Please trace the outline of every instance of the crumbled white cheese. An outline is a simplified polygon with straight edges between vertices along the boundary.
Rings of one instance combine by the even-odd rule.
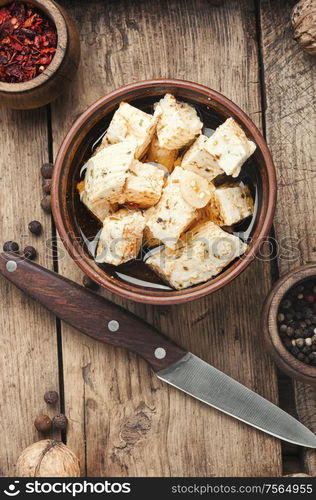
[[[198,216],[198,211],[185,201],[181,192],[181,179],[185,172],[181,167],[176,167],[172,173],[168,178],[160,200],[156,206],[152,208],[146,222],[146,236],[150,239],[156,239],[163,242],[168,247],[175,248],[177,242],[181,235]]]
[[[253,201],[249,190],[247,186],[236,185],[226,187],[224,186],[217,188],[214,193],[214,197],[221,221],[223,225],[229,226],[237,223],[249,216],[253,214]]]
[[[140,158],[143,154],[148,146],[154,134],[156,126],[157,118],[125,102],[122,102],[113,117],[108,128],[107,132],[102,141],[100,148],[123,141],[130,138],[136,139],[137,144],[135,154],[135,158]]]
[[[100,235],[99,243],[97,249],[96,261],[99,263],[108,263],[116,266],[128,261],[137,257],[140,249],[145,221],[141,211],[135,210],[121,209],[115,213],[105,218],[103,222],[103,228]]]
[[[256,146],[253,142],[249,140],[242,129],[233,118],[229,118],[215,130],[214,134],[205,142],[204,148],[214,159],[222,170],[228,175],[235,177],[237,177],[244,162],[252,155],[256,148]]]
[[[136,160],[135,160],[130,169],[128,174],[124,191],[124,195],[125,203],[132,203],[136,205],[140,208],[148,208],[156,204],[160,199],[164,182],[164,171],[148,163],[142,163]]]
[[[223,173],[223,170],[219,166],[217,160],[204,148],[206,143],[209,138],[204,135],[200,135],[184,155],[180,166],[184,169],[192,171],[201,176],[204,177],[210,181],[214,179],[218,175]]]
[[[195,139],[201,132],[203,125],[194,107],[184,102],[177,101],[175,97],[171,94],[167,94],[156,104],[154,116],[158,118],[157,127],[157,131],[156,131],[160,147],[172,150],[179,149],[187,145]]]
[[[236,183],[228,183],[220,186],[214,189],[210,203],[204,208],[200,210],[201,220],[209,220],[221,226],[230,226],[239,222],[253,214],[254,206],[253,200],[248,186]]]
[[[85,191],[88,199],[92,202],[100,199],[104,199],[109,203],[124,203],[123,191],[128,172],[134,161],[134,157],[136,145],[134,140],[130,139],[120,143],[112,145],[101,150],[89,160],[85,180]]]
[[[237,237],[226,232],[212,222],[207,221],[200,224],[186,234],[181,244],[174,250],[164,247],[158,251],[149,256],[146,262],[163,280],[174,288],[180,290],[206,281],[216,276],[230,263],[245,252],[247,245]]]

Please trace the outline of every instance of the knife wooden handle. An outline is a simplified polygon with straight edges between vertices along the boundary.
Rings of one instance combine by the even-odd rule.
[[[150,325],[124,309],[68,279],[39,265],[12,253],[8,252],[0,254],[0,273],[19,288],[52,312],[58,317],[85,334],[95,339],[117,346],[124,347],[138,354],[148,361],[154,370],[157,371],[165,368],[182,357],[186,352],[161,334]]]

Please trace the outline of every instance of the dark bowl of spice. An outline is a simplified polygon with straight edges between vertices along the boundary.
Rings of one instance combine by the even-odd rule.
[[[295,269],[280,279],[273,287],[264,304],[262,315],[262,322],[266,345],[269,352],[280,369],[290,376],[310,384],[316,384],[316,263],[310,263]]]
[[[74,22],[64,9],[52,0],[30,0],[26,2],[19,0],[14,1],[0,0],[0,104],[15,109],[30,109],[42,106],[52,101],[67,88],[77,69],[80,56],[80,43],[78,33]]]

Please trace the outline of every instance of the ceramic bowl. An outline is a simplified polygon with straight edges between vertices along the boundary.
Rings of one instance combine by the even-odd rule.
[[[280,304],[284,297],[291,288],[297,286],[307,280],[316,280],[316,263],[308,263],[290,272],[277,281],[266,299],[262,313],[262,326],[264,333],[265,343],[270,354],[280,369],[288,375],[309,384],[316,385],[316,366],[309,365],[304,363],[293,356],[284,345],[278,333],[277,317]]]
[[[52,189],[52,210],[59,234],[66,248],[83,272],[112,292],[135,301],[156,304],[174,304],[188,301],[205,296],[223,287],[239,275],[254,259],[271,227],[276,204],[276,178],[274,165],[267,145],[260,132],[248,116],[236,105],[218,92],[199,84],[185,81],[157,79],[130,84],[108,94],[89,107],[75,122],[62,143],[55,162]],[[249,232],[250,240],[247,251],[241,258],[237,259],[219,275],[211,280],[193,287],[179,291],[161,290],[133,284],[119,278],[113,266],[100,266],[94,262],[83,242],[83,236],[90,238],[98,231],[95,222],[81,203],[75,186],[80,179],[80,169],[91,153],[92,146],[108,125],[120,102],[124,100],[146,111],[152,110],[152,104],[168,92],[174,94],[178,99],[186,101],[195,106],[206,127],[215,128],[229,117],[233,117],[242,127],[249,138],[257,144],[256,152],[243,167],[242,180],[252,185],[256,203],[256,211],[252,221],[252,228]],[[124,265],[122,272],[147,281],[151,278],[143,263],[133,261]]]
[[[45,105],[52,101],[65,91],[76,73],[78,67],[80,56],[80,42],[77,29],[73,20],[62,7],[52,0],[27,0],[28,3],[32,4],[52,20],[55,25],[57,30],[58,42],[56,51],[54,57],[51,62],[41,74],[31,80],[20,83],[12,83],[0,82],[0,104],[13,109],[31,109],[40,107]],[[0,8],[8,4],[12,3],[12,0],[0,0]]]

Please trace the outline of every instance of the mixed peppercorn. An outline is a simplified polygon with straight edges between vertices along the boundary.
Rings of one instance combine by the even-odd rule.
[[[36,417],[34,421],[34,425],[38,431],[45,434],[49,432],[53,429],[58,430],[62,430],[60,431],[66,430],[68,423],[67,417],[63,414],[59,414],[55,415],[52,420],[47,414],[41,414]],[[53,406],[57,404],[59,398],[57,391],[47,391],[44,396],[44,400],[48,405]]]
[[[8,241],[3,244],[3,251],[8,252],[20,253],[19,252],[20,248],[18,243],[14,241]],[[42,224],[38,221],[34,220],[29,223],[28,226],[29,231],[35,235],[39,236],[42,232]],[[37,255],[37,251],[34,247],[29,245],[30,246],[26,246],[23,250],[23,254],[25,258],[32,260],[36,259]]]
[[[41,208],[47,213],[51,213],[51,187],[53,171],[53,164],[51,163],[44,163],[41,168],[42,182],[42,187],[44,195],[44,196],[41,201]]]
[[[41,168],[42,184],[44,196],[41,201],[41,206],[44,211],[51,214],[51,195],[50,197],[53,168],[53,163],[44,163]],[[38,220],[33,220],[28,224],[28,228],[31,233],[37,236],[41,235],[43,231],[42,225]],[[37,257],[37,250],[32,246],[26,246],[23,250],[24,257],[31,260],[35,260]],[[4,251],[9,251],[19,253],[20,248],[18,243],[14,241],[8,241],[4,243],[3,248]]]
[[[290,352],[300,361],[304,363],[316,366],[316,280],[308,280],[291,289],[285,296],[282,301],[278,313],[278,331],[283,343]]]
[[[40,171],[42,179],[42,185],[44,196],[41,201],[41,206],[44,211],[51,214],[51,189],[53,170],[53,163],[44,163],[41,167]],[[41,235],[43,231],[43,226],[38,220],[33,220],[28,223],[28,228],[31,233],[37,236]],[[3,251],[10,252],[19,253],[20,249],[19,244],[14,241],[6,241],[3,246]],[[23,250],[24,257],[31,260],[35,260],[38,255],[37,250],[32,246],[26,246]],[[82,282],[85,287],[95,291],[99,290],[99,285],[88,276],[84,275]]]
[[[28,81],[42,73],[51,62],[55,54],[57,45],[57,31],[55,26],[42,12],[35,8],[33,4],[18,2],[14,2],[1,8],[0,9],[0,81],[8,83],[18,83]]]

